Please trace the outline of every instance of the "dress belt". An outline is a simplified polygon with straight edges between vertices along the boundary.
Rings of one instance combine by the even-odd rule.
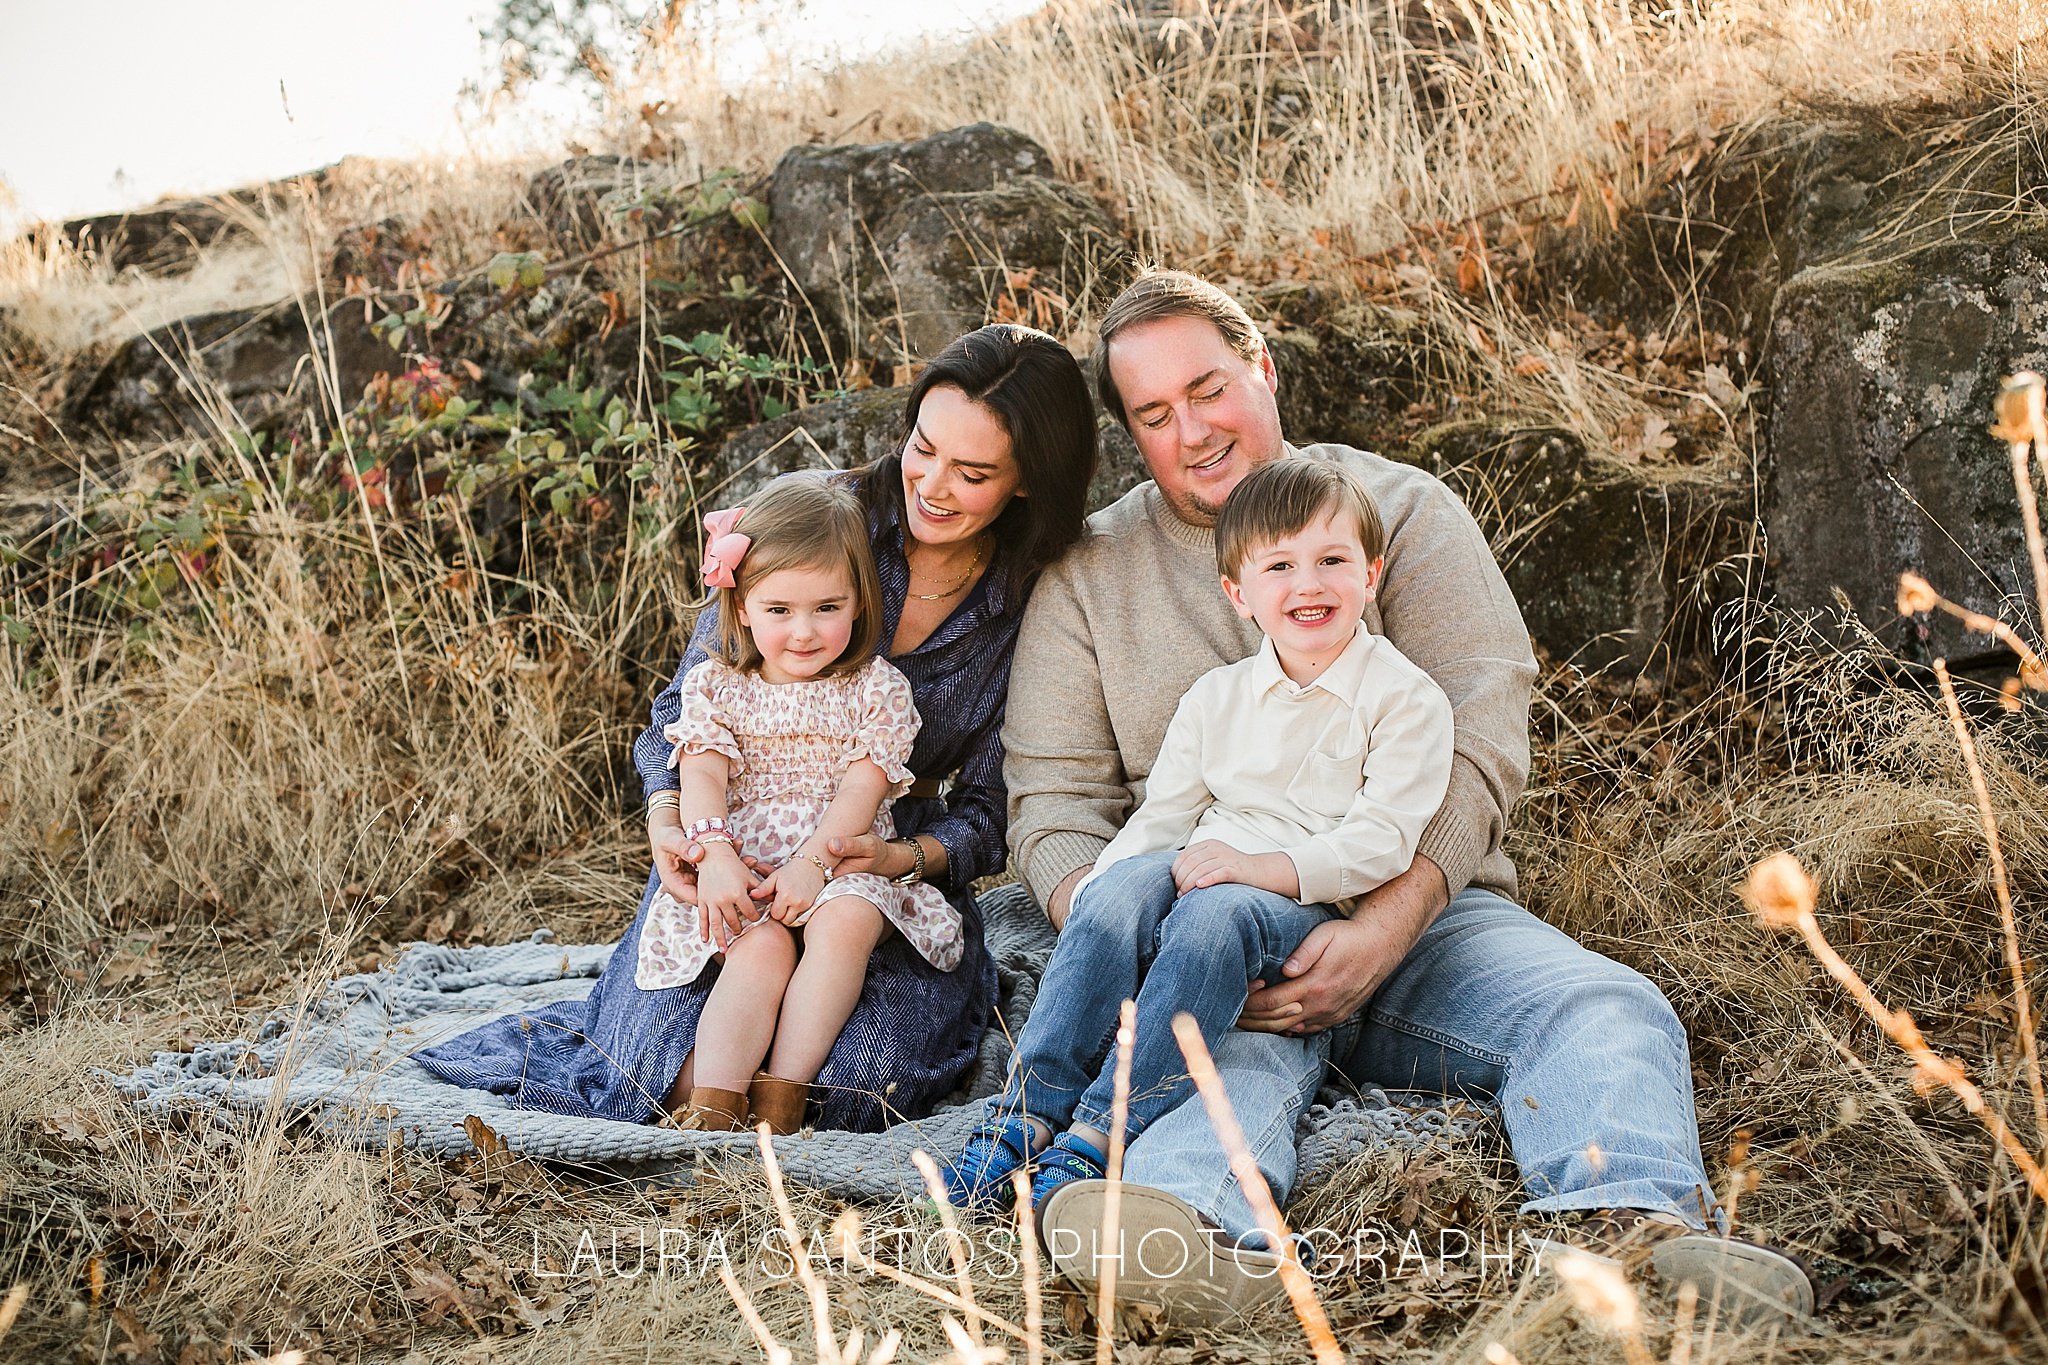
[[[946,785],[952,774],[940,777],[915,778],[908,789],[907,796],[924,799],[937,799],[943,796]]]

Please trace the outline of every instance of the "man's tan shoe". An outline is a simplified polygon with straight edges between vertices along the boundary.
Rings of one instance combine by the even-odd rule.
[[[1215,1328],[1285,1295],[1278,1254],[1235,1246],[1190,1205],[1175,1196],[1150,1187],[1124,1184],[1121,1195],[1118,1238],[1106,1243],[1103,1232],[1108,1180],[1078,1180],[1056,1189],[1039,1214],[1039,1228],[1055,1270],[1092,1297],[1106,1265],[1114,1268],[1117,1301],[1157,1306],[1177,1325]]]
[[[1570,1233],[1537,1241],[1538,1262],[1545,1265],[1569,1248],[1625,1270],[1651,1269],[1667,1291],[1675,1294],[1685,1282],[1695,1285],[1702,1320],[1711,1312],[1721,1326],[1750,1331],[1776,1326],[1800,1330],[1814,1312],[1816,1294],[1810,1277],[1798,1260],[1778,1250],[1745,1240],[1694,1230],[1667,1215],[1630,1210],[1600,1210],[1587,1214]]]

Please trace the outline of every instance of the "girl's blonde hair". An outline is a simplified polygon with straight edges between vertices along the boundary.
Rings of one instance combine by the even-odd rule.
[[[752,540],[735,573],[735,587],[714,589],[718,617],[709,652],[743,673],[759,671],[764,659],[739,616],[747,592],[769,575],[791,568],[846,569],[853,591],[854,626],[847,647],[818,676],[854,673],[866,664],[880,638],[881,595],[864,509],[851,490],[812,474],[793,474],[775,480],[749,502],[734,529]]]

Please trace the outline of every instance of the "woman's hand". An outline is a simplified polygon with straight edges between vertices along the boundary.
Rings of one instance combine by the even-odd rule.
[[[899,841],[887,840],[871,833],[830,837],[827,843],[829,855],[835,860],[834,875],[839,876],[854,873],[867,873],[891,879],[909,872],[915,864],[914,854]]]
[[[733,850],[730,844],[716,843],[700,850],[696,889],[700,915],[700,927],[706,938],[722,948],[726,947],[745,924],[761,917],[751,895],[761,880]]]
[[[799,854],[778,867],[752,891],[753,899],[770,902],[765,909],[768,916],[790,927],[798,927],[818,901],[827,884],[826,874],[814,863]]]
[[[679,823],[650,823],[649,838],[653,864],[663,888],[679,903],[695,905],[698,896],[696,866],[703,858],[704,848],[688,837]]]

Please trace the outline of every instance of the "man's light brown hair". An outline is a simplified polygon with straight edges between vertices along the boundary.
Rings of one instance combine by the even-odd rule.
[[[1232,351],[1248,362],[1256,364],[1264,350],[1263,338],[1245,310],[1224,290],[1187,272],[1151,269],[1139,276],[1112,301],[1101,320],[1093,363],[1096,391],[1104,410],[1128,426],[1129,418],[1108,366],[1111,343],[1120,332],[1137,325],[1171,317],[1194,317],[1210,322],[1218,331]]]
[[[747,593],[772,573],[791,568],[845,569],[853,594],[847,608],[855,617],[847,647],[818,676],[848,675],[864,667],[878,644],[882,609],[880,587],[870,542],[865,511],[852,491],[816,474],[799,473],[780,477],[749,502],[734,529],[753,541],[735,572],[736,587],[716,589],[718,619],[709,652],[740,672],[758,672],[764,659],[738,614]]]
[[[1219,574],[1237,582],[1244,565],[1261,549],[1303,529],[1328,513],[1348,515],[1354,520],[1367,563],[1383,557],[1386,537],[1380,515],[1362,478],[1342,462],[1292,455],[1262,465],[1241,479],[1226,500],[1215,525],[1215,549]]]

